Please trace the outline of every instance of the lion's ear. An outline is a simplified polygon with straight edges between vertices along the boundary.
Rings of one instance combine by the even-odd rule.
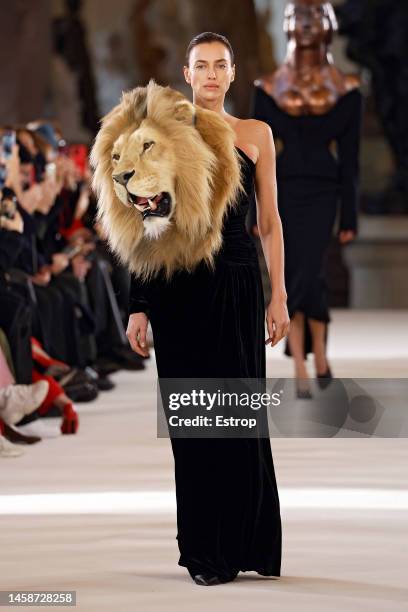
[[[174,118],[179,121],[188,125],[195,124],[195,109],[192,103],[187,100],[180,100],[175,103],[174,108]]]

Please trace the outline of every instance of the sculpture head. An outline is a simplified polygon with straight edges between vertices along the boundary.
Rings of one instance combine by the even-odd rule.
[[[337,22],[334,10],[331,3],[320,0],[293,0],[288,3],[285,10],[284,29],[289,40],[294,42],[297,47],[304,49],[318,47],[322,45],[328,46],[332,42],[333,32],[337,31]]]

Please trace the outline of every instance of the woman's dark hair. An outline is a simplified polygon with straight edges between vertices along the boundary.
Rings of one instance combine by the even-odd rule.
[[[223,35],[211,32],[204,32],[194,37],[190,42],[187,49],[185,58],[186,64],[188,67],[190,54],[192,49],[196,46],[200,44],[205,43],[218,42],[224,45],[228,50],[230,55],[231,61],[231,65],[234,65],[234,55],[232,47],[228,39]]]

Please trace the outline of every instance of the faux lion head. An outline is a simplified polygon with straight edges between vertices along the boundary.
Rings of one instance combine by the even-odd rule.
[[[214,256],[221,246],[223,218],[229,206],[233,205],[241,188],[239,156],[234,146],[235,132],[218,114],[193,105],[179,92],[150,81],[147,87],[139,87],[123,94],[120,104],[105,116],[91,152],[91,163],[94,169],[93,185],[98,197],[98,216],[108,237],[110,247],[130,270],[143,279],[155,276],[161,268],[169,278],[176,269],[192,270],[202,259],[213,266]]]

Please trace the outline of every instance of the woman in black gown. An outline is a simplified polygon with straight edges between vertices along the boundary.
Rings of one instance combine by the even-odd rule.
[[[256,248],[244,225],[250,199],[254,195],[256,162],[237,146],[241,161],[245,191],[234,208],[229,209],[223,225],[223,245],[216,257],[216,265],[212,271],[202,262],[193,272],[177,271],[168,284],[162,275],[144,283],[132,276],[130,294],[130,314],[128,336],[133,349],[142,354],[148,317],[151,323],[159,378],[265,378],[265,312],[262,286]],[[175,464],[179,565],[186,567],[197,584],[212,585],[233,580],[239,571],[255,571],[266,576],[279,576],[281,565],[281,524],[279,500],[269,438],[171,438]],[[212,72],[212,82],[229,87],[225,64],[231,69],[233,55],[227,40],[211,32],[194,38],[189,48],[197,61],[194,66],[210,62],[216,67],[203,69],[209,75],[197,79],[207,82]],[[284,291],[283,275],[278,256],[271,275],[276,298],[268,320],[269,342],[275,344],[286,334],[289,322]],[[231,121],[235,119],[229,115],[223,115]],[[198,95],[194,103],[202,102]],[[279,243],[274,249],[284,249]]]
[[[362,97],[359,89],[354,89],[339,98],[335,105],[323,115],[307,115],[293,116],[282,110],[272,96],[259,87],[255,87],[254,91],[252,116],[269,124],[275,136],[283,145],[282,152],[277,156],[276,169],[279,199],[279,211],[282,221],[285,243],[285,280],[288,296],[288,308],[291,319],[302,312],[304,322],[302,355],[294,354],[296,369],[302,371],[303,359],[314,350],[313,341],[315,323],[324,322],[324,341],[326,345],[330,320],[325,275],[325,258],[332,235],[337,211],[340,206],[338,233],[357,232],[357,205],[358,157],[362,108]],[[331,377],[330,368],[320,374],[316,367],[318,377]],[[290,344],[286,342],[285,354],[292,355]],[[331,142],[336,144],[336,154],[330,146]]]

